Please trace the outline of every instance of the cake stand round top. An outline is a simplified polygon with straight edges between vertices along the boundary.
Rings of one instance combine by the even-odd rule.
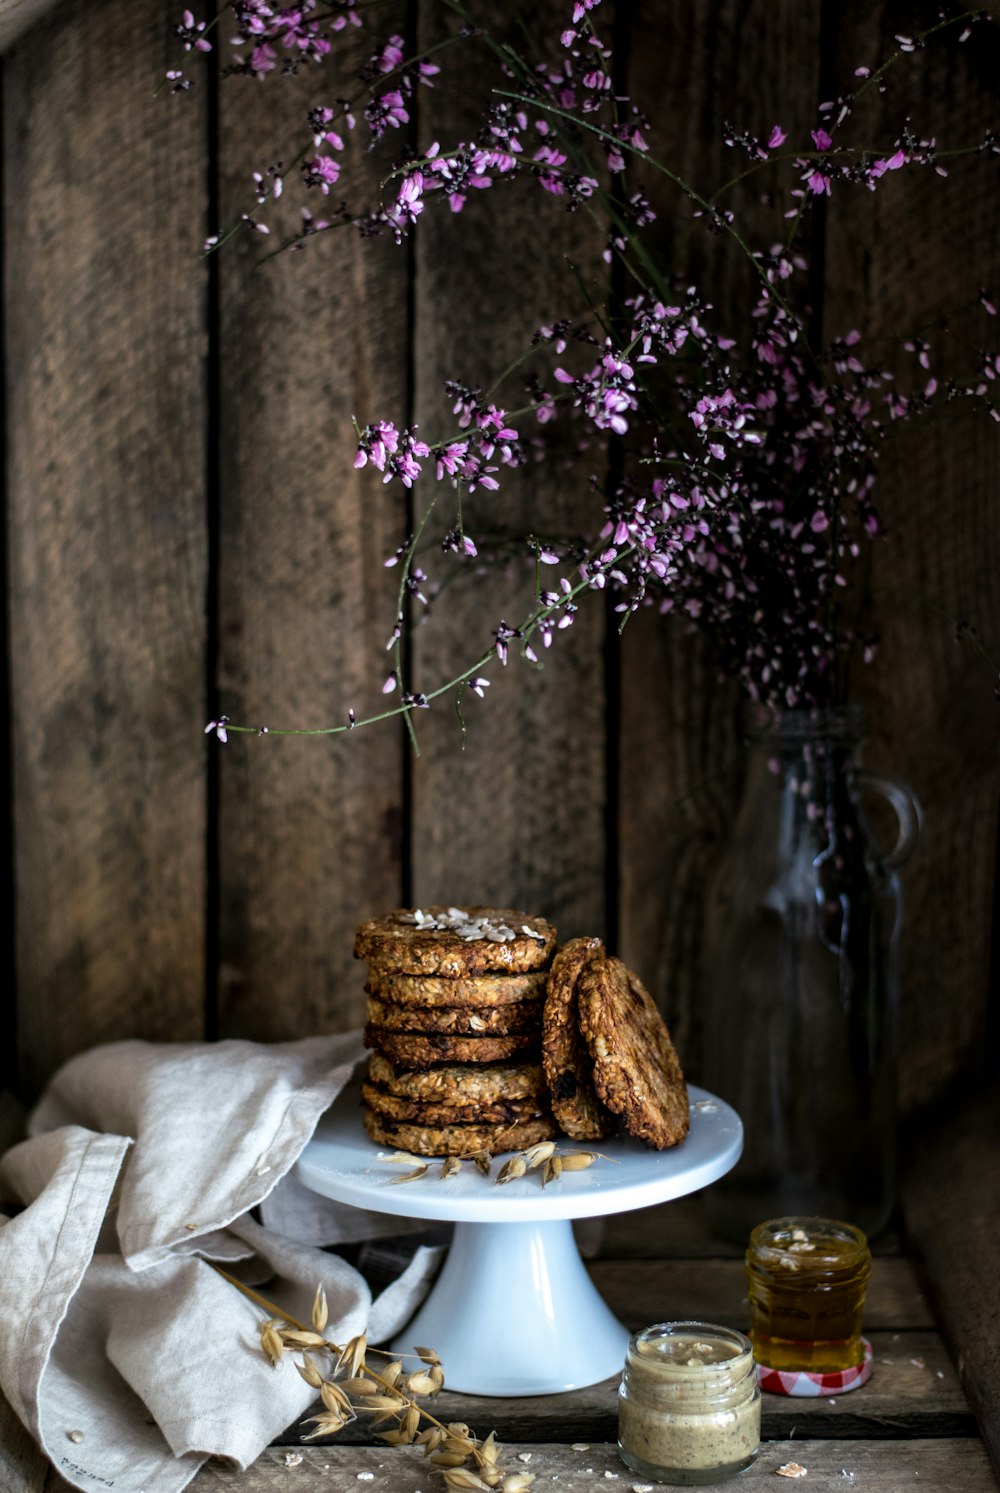
[[[295,1175],[308,1189],[331,1199],[378,1212],[423,1219],[481,1223],[509,1223],[589,1217],[638,1209],[692,1193],[715,1181],[734,1166],[742,1151],[744,1127],[731,1106],[700,1088],[689,1087],[692,1126],[683,1144],[660,1152],[626,1136],[599,1142],[578,1142],[561,1135],[556,1145],[560,1151],[597,1151],[600,1158],[583,1171],[565,1171],[543,1190],[540,1167],[501,1186],[494,1182],[504,1157],[495,1158],[489,1179],[467,1161],[454,1176],[442,1177],[440,1160],[428,1159],[426,1174],[399,1186],[397,1178],[410,1169],[387,1161],[393,1152],[370,1141],[362,1125],[359,1085],[350,1083],[323,1117],[295,1167]]]

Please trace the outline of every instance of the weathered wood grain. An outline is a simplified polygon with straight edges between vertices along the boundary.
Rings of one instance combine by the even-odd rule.
[[[707,1221],[706,1202],[712,1193],[705,1191],[648,1208],[579,1222],[575,1226],[581,1251],[585,1258],[629,1259],[648,1258],[743,1258],[745,1242],[733,1243],[713,1233]],[[890,1227],[879,1235],[875,1248],[880,1258],[899,1255],[901,1243],[898,1231]]]
[[[904,1172],[903,1191],[909,1233],[933,1304],[996,1469],[1000,1472],[1000,1290],[997,1277],[997,1241],[1000,1236],[1000,1184],[997,1167],[997,1138],[1000,1133],[1000,1093],[983,1093],[950,1120],[916,1135]]]
[[[980,1442],[973,1438],[895,1442],[841,1439],[820,1441],[796,1437],[792,1440],[765,1440],[754,1464],[739,1475],[739,1488],[773,1489],[778,1467],[793,1461],[807,1468],[808,1486],[862,1486],[883,1493],[899,1493],[914,1486],[949,1493],[958,1485],[972,1493],[993,1493],[997,1485]],[[292,1452],[272,1447],[243,1474],[214,1462],[206,1465],[190,1486],[193,1493],[230,1489],[237,1493],[266,1493],[293,1488],[299,1493],[322,1489],[342,1493],[359,1487],[359,1474],[373,1474],[360,1485],[377,1493],[418,1493],[438,1484],[422,1456],[409,1449],[349,1448],[331,1445]],[[616,1446],[594,1438],[577,1449],[529,1441],[505,1445],[505,1466],[535,1473],[537,1487],[554,1485],[568,1493],[618,1486],[626,1490],[635,1480],[618,1458]],[[47,1493],[63,1493],[63,1483],[47,1485]],[[303,1457],[292,1469],[287,1464],[288,1455]]]
[[[380,708],[387,636],[395,619],[394,576],[382,566],[404,537],[404,507],[372,471],[353,470],[356,443],[352,420],[405,419],[408,368],[407,255],[387,238],[364,244],[355,228],[337,228],[315,238],[302,250],[257,263],[296,224],[295,211],[256,208],[250,172],[293,157],[308,140],[308,109],[356,89],[356,74],[372,49],[372,34],[347,28],[326,68],[338,86],[307,69],[297,78],[225,79],[220,86],[220,222],[226,225],[250,209],[273,228],[271,238],[245,232],[220,255],[219,692],[222,708],[238,721],[288,727],[341,725],[352,705],[360,718]],[[351,956],[354,927],[366,915],[399,904],[402,871],[402,748],[399,728],[384,724],[348,737],[233,738],[219,762],[220,1033],[276,1040],[363,1021],[363,973]],[[348,142],[342,187],[352,209],[375,205],[383,160],[366,155],[367,131],[362,121]],[[311,204],[318,219],[333,202],[320,196]]]
[[[6,50],[20,34],[36,22],[53,4],[55,0],[0,0],[0,50]]]
[[[763,1401],[763,1434],[770,1438],[797,1435],[816,1437],[899,1438],[918,1436],[966,1436],[976,1433],[976,1422],[939,1335],[925,1330],[903,1331],[873,1330],[867,1333],[876,1357],[872,1379],[861,1390],[828,1399],[805,1400],[769,1395]],[[617,1422],[617,1394],[620,1374],[599,1384],[561,1395],[499,1399],[444,1391],[436,1400],[433,1412],[441,1419],[468,1422],[483,1436],[492,1428],[503,1441],[534,1439],[556,1442],[614,1439]],[[339,1441],[363,1444],[371,1440],[370,1430],[360,1421],[340,1432]],[[280,1438],[281,1444],[299,1445],[303,1430],[293,1426]],[[659,1311],[645,1311],[642,1322],[661,1319]]]
[[[622,640],[619,805],[620,942],[623,955],[639,972],[665,1013],[689,1077],[698,1080],[700,1069],[702,975],[705,958],[706,899],[738,805],[744,772],[739,742],[739,692],[731,682],[722,682],[703,637],[689,634],[681,621],[643,612],[629,623]],[[630,9],[628,89],[651,116],[651,149],[697,189],[707,194],[746,167],[745,157],[721,143],[726,120],[765,136],[779,120],[787,131],[807,132],[818,84],[820,7],[758,0],[692,5],[678,0],[646,0]],[[664,262],[696,282],[716,309],[720,326],[744,327],[756,285],[744,257],[729,238],[711,235],[692,220],[692,205],[679,195],[653,228],[651,240]],[[743,234],[762,229],[754,185],[727,198]]]
[[[205,211],[203,102],[153,93],[170,59],[168,26],[155,0],[70,0],[22,39],[6,60],[4,96],[9,579],[17,898],[17,953],[23,1088],[30,1095],[59,1061],[91,1043],[116,1037],[195,1038],[202,1033],[205,799],[203,769],[205,534],[204,273],[196,254]]]
[[[718,1321],[743,1331],[747,1330],[748,1312],[745,1270],[741,1260],[707,1259],[694,1260],[602,1259],[589,1262],[588,1269],[601,1294],[621,1321],[634,1330],[655,1320],[687,1320]],[[912,1263],[908,1259],[875,1257],[865,1301],[864,1328],[902,1332],[933,1329],[934,1322]]]
[[[416,902],[471,902],[523,908],[552,918],[563,937],[604,930],[605,858],[605,743],[608,730],[603,672],[604,607],[587,598],[576,621],[547,651],[534,639],[544,669],[532,670],[512,643],[507,669],[492,666],[485,700],[466,694],[462,707],[469,729],[464,751],[451,701],[445,696],[416,718],[423,754],[413,765],[413,887]],[[442,384],[448,377],[487,389],[513,359],[526,352],[536,327],[561,316],[579,314],[581,299],[562,256],[570,255],[599,304],[606,298],[597,242],[588,242],[588,222],[528,180],[471,194],[463,214],[427,210],[415,239],[415,408],[424,438],[456,428]],[[413,637],[416,687],[424,691],[448,680],[490,646],[501,618],[514,627],[532,610],[534,571],[521,560],[515,569],[452,585],[426,626]],[[464,504],[464,524],[473,537],[499,522],[522,534],[570,532],[589,510],[593,529],[595,504],[583,481],[531,463],[515,472],[500,468],[500,493],[481,490]],[[451,145],[478,128],[480,99],[471,100],[456,57],[444,52],[430,116],[420,129]],[[547,1],[536,12],[538,36],[557,48],[564,10]],[[482,47],[461,69],[493,84],[502,82],[488,53]],[[520,375],[490,397],[512,409],[527,403]],[[443,7],[425,3],[419,8],[424,36],[441,29]],[[470,562],[432,554],[425,568],[441,577]],[[442,492],[443,530],[454,524],[453,500]],[[549,589],[569,567],[544,568],[543,585]]]
[[[904,1112],[940,1095],[958,1071],[974,1071],[982,1061],[988,987],[997,828],[995,660],[1000,642],[998,599],[992,583],[1000,558],[994,500],[1000,479],[1000,444],[995,423],[983,411],[975,418],[955,408],[922,430],[917,423],[888,443],[877,497],[889,534],[872,561],[869,607],[882,639],[876,662],[854,679],[870,721],[869,765],[896,773],[914,789],[924,808],[923,840],[904,876],[906,904],[900,959],[901,1019],[901,1102]],[[876,193],[856,192],[829,217],[826,327],[833,335],[859,324],[875,338],[920,332],[930,342],[937,375],[974,371],[980,346],[996,343],[995,323],[978,304],[979,287],[996,283],[1000,266],[1000,205],[983,155],[948,162],[948,180],[914,166],[898,173]],[[890,73],[882,134],[907,116],[918,135],[936,137],[941,150],[979,142],[995,124],[998,41],[991,27],[981,27],[964,47],[938,38]],[[836,58],[841,72],[894,51],[896,34],[936,21],[936,9],[891,2],[843,6]],[[976,628],[979,637],[956,645],[953,626],[960,619]]]

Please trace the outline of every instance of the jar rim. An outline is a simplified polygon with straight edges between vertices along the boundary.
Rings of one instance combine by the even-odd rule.
[[[762,1221],[750,1233],[746,1254],[748,1264],[766,1269],[769,1264],[791,1265],[793,1253],[800,1274],[838,1274],[853,1268],[870,1254],[867,1237],[859,1227],[846,1221],[817,1216],[791,1215]],[[810,1258],[809,1247],[825,1240],[850,1247],[833,1258]]]
[[[694,1320],[679,1320],[652,1324],[631,1334],[628,1346],[629,1354],[644,1357],[639,1345],[644,1342],[650,1342],[657,1338],[667,1338],[688,1336],[726,1344],[737,1350],[730,1358],[715,1363],[702,1364],[698,1366],[701,1371],[718,1370],[731,1371],[733,1367],[744,1354],[752,1355],[752,1345],[748,1337],[738,1330],[721,1325]]]

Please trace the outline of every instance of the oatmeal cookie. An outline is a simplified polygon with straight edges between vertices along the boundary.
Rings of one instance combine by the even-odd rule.
[[[541,1097],[522,1099],[501,1099],[487,1103],[473,1102],[438,1103],[399,1098],[370,1083],[364,1083],[361,1096],[368,1108],[388,1122],[402,1122],[427,1126],[452,1126],[458,1124],[479,1124],[506,1125],[531,1119],[548,1113],[547,1102]]]
[[[449,1064],[415,1072],[398,1068],[380,1052],[372,1052],[368,1061],[367,1079],[387,1093],[402,1098],[437,1104],[491,1103],[522,1099],[539,1100],[545,1096],[546,1090],[541,1064],[537,1062],[496,1063],[489,1065]]]
[[[536,1057],[539,1043],[539,1030],[500,1036],[458,1036],[445,1033],[419,1033],[394,1031],[368,1024],[363,1032],[365,1045],[382,1053],[401,1068],[422,1069],[441,1063],[488,1063],[509,1058],[522,1052]]]
[[[461,908],[434,906],[424,909],[400,909],[362,923],[356,932],[353,954],[381,970],[410,974],[432,974],[459,978],[495,972],[526,972],[546,967],[556,942],[556,930],[546,921],[520,911],[482,907]]]
[[[437,1006],[424,1009],[411,1005],[401,1005],[369,997],[367,1004],[367,1020],[372,1026],[391,1031],[412,1031],[416,1028],[423,1033],[448,1033],[456,1035],[504,1035],[523,1032],[540,1032],[542,1005],[540,1001],[524,1001],[494,1008],[456,1007]]]
[[[624,1120],[627,1131],[658,1150],[680,1143],[689,1128],[688,1095],[679,1060],[660,1012],[639,979],[617,958],[597,955],[589,960],[578,978],[579,1021],[594,1065],[594,1086],[601,1101]]]
[[[378,999],[400,1005],[413,1005],[425,1008],[437,1006],[485,1008],[503,1006],[542,999],[545,993],[546,971],[542,970],[519,974],[498,974],[464,977],[448,977],[400,974],[388,967],[370,966],[365,990],[368,994]]]
[[[594,1088],[592,1059],[579,1027],[577,985],[581,972],[593,957],[604,955],[604,947],[600,939],[582,937],[571,940],[556,952],[548,978],[543,1018],[542,1049],[543,1070],[550,1091],[552,1108],[560,1127],[570,1137],[580,1140],[596,1140],[606,1137],[615,1126],[615,1117],[601,1102]]]
[[[504,1151],[522,1149],[554,1137],[559,1132],[552,1116],[543,1116],[504,1126],[477,1124],[445,1126],[426,1126],[392,1122],[368,1110],[364,1110],[364,1124],[369,1137],[378,1144],[397,1148],[419,1156],[467,1156],[483,1149],[493,1155]]]

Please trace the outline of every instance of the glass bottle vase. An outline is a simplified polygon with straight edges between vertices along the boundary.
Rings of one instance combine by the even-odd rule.
[[[901,898],[896,868],[910,855],[919,835],[920,807],[902,783],[860,768],[861,714],[853,711],[784,712],[753,739],[741,808],[709,900],[705,961],[703,1082],[736,1108],[744,1123],[745,1148],[738,1166],[705,1194],[708,1216],[719,1233],[741,1243],[762,1219],[806,1213],[846,1220],[872,1235],[888,1221],[894,1201],[898,968]],[[878,796],[890,803],[897,820],[896,843],[886,850],[877,844],[866,811]]]

